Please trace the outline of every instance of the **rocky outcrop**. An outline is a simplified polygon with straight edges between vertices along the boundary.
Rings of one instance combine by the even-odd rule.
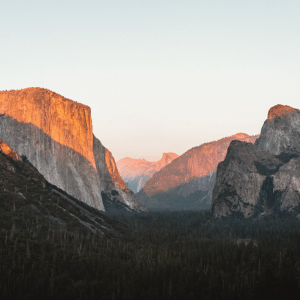
[[[155,174],[146,183],[143,189],[137,194],[137,198],[148,208],[165,209],[195,209],[210,208],[211,204],[212,192],[215,184],[217,164],[224,159],[229,145],[231,141],[236,139],[254,143],[258,136],[252,136],[242,133],[238,134],[216,141],[200,145],[189,150]]]
[[[280,105],[276,105],[269,110],[267,120],[265,121],[261,130],[260,138],[257,140],[256,145],[260,148],[265,150],[271,153],[278,155],[284,151],[300,151],[300,110],[288,106]]]
[[[213,213],[217,217],[232,215],[239,215],[245,217],[253,217],[261,215],[275,214],[279,214],[285,211],[294,212],[300,211],[300,141],[299,137],[300,129],[300,111],[287,106],[278,105],[270,109],[268,117],[262,128],[260,137],[254,145],[237,141],[233,141],[230,145],[225,160],[218,165],[216,183],[213,193],[212,208]]]
[[[110,151],[104,147],[98,139],[94,136],[93,144],[96,164],[97,169],[99,178],[101,183],[102,197],[106,210],[110,212],[116,212],[114,203],[120,202],[126,205],[133,210],[146,211],[145,207],[139,202],[134,194],[126,185],[119,173],[114,159]],[[121,205],[120,208],[124,206]]]
[[[135,159],[127,157],[117,161],[118,170],[129,188],[136,192],[140,191],[144,186],[144,185],[151,177],[155,173],[164,167],[179,156],[174,153],[170,152],[168,153],[163,153],[162,157],[159,161],[155,162],[150,162],[144,159]]]
[[[0,152],[1,152],[12,158],[16,160],[22,160],[22,159],[10,146],[6,144],[1,140],[0,141]]]
[[[299,204],[300,198],[300,169],[299,171],[300,162],[299,153],[293,152],[284,152],[280,155],[275,155],[261,149],[254,145],[237,141],[233,141],[230,145],[225,160],[218,165],[216,185],[213,192],[212,211],[216,217],[238,214],[245,217],[251,217],[286,210],[291,211]]]
[[[135,197],[128,191],[124,182],[117,175],[118,171],[112,163],[108,167],[106,163],[112,161],[110,151],[105,156],[105,149],[93,135],[92,128],[91,112],[89,107],[63,97],[46,89],[34,88],[30,88],[18,91],[0,92],[0,138],[9,145],[21,155],[25,155],[29,160],[45,177],[48,181],[88,204],[101,210],[105,210],[102,199],[101,193],[120,189],[125,196],[120,196],[123,200],[136,202]],[[102,147],[97,147],[97,140]]]

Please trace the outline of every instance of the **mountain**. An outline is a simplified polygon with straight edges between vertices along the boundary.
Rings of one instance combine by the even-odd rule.
[[[10,240],[15,233],[28,235],[31,238],[35,238],[39,235],[46,238],[51,228],[58,232],[60,229],[68,231],[69,233],[78,231],[103,236],[110,236],[117,233],[121,233],[126,226],[113,221],[98,210],[73,197],[57,187],[49,183],[41,173],[28,161],[26,157],[21,157],[8,145],[0,141],[0,213],[1,217],[0,222],[2,229],[10,230]]]
[[[159,209],[194,209],[211,208],[212,191],[214,187],[216,178],[216,171],[218,163],[224,159],[229,145],[232,140],[240,140],[254,143],[258,136],[252,136],[242,133],[238,134],[192,148],[166,166],[158,172],[154,174],[152,178],[147,181],[144,187],[140,192],[136,194],[137,198],[148,208]]]
[[[245,217],[256,217],[261,215],[280,214],[287,212],[291,212],[295,214],[300,212],[300,138],[300,111],[289,106],[277,105],[269,110],[267,119],[262,127],[261,134],[254,145],[246,143],[235,141],[230,144],[225,160],[218,165],[216,184],[213,193],[212,208],[213,214],[217,217],[232,215],[239,215]]]
[[[123,181],[118,172],[113,156],[92,133],[92,126],[91,111],[89,107],[66,98],[49,90],[38,88],[29,88],[21,90],[0,92],[0,140],[9,145],[18,153],[26,156],[29,160],[47,180],[76,198],[102,211],[107,210],[105,204],[111,208],[111,203],[121,203],[133,210],[145,210]]]
[[[117,166],[122,178],[123,178],[129,188],[136,193],[140,191],[144,186],[147,181],[152,177],[152,175],[164,167],[179,156],[174,153],[170,152],[168,153],[163,153],[162,157],[159,161],[155,162],[150,162],[144,159],[135,159],[127,157],[117,161]]]
[[[269,110],[267,119],[264,123],[261,132],[260,138],[257,140],[256,145],[260,148],[276,155],[280,154],[287,150],[292,150],[300,152],[300,111],[297,109],[288,106],[280,105],[276,105]]]

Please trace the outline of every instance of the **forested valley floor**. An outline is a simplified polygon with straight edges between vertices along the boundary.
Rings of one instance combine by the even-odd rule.
[[[215,220],[208,211],[150,212],[146,214],[138,214],[131,216],[115,216],[115,223],[123,222],[126,226],[122,235],[113,235],[107,238],[100,235],[93,235],[86,231],[67,231],[61,228],[40,225],[39,217],[30,218],[11,207],[13,214],[13,221],[1,216],[0,241],[0,299],[7,299],[131,299],[188,299],[300,299],[300,220],[287,216],[250,220],[235,219]]]

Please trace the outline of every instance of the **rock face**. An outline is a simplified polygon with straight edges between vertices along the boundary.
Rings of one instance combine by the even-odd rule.
[[[131,211],[146,211],[145,207],[139,202],[133,192],[128,188],[118,172],[117,166],[113,157],[110,151],[104,147],[98,139],[94,135],[94,141],[93,145],[94,149],[94,153],[98,175],[101,183],[102,197],[106,211],[116,213],[121,210]]]
[[[49,183],[37,169],[23,157],[23,159],[4,142],[0,140],[0,146],[2,150],[0,153],[0,194],[1,204],[0,208],[1,222],[2,227],[5,228],[4,224],[15,224],[23,234],[30,234],[38,226],[34,225],[26,233],[25,223],[24,219],[26,218],[26,227],[30,226],[38,221],[39,225],[45,228],[62,228],[69,232],[75,231],[86,232],[90,234],[113,236],[117,233],[123,230],[124,225],[119,224],[108,217],[98,210],[78,200],[57,187]],[[46,240],[48,230],[39,230]],[[15,210],[22,211],[22,217],[15,214]],[[15,206],[11,210],[11,204]]]
[[[260,138],[257,140],[256,145],[260,148],[265,150],[271,153],[278,155],[284,151],[300,151],[300,111],[291,107],[287,106],[280,105],[276,105],[269,110],[268,117],[264,123],[261,132]]]
[[[119,170],[122,177],[126,183],[128,187],[136,193],[140,191],[144,186],[147,181],[152,177],[152,175],[164,167],[179,156],[174,153],[170,152],[168,153],[164,153],[160,161],[154,162],[150,162],[144,159],[134,159],[127,157],[118,161],[117,162],[117,166]]]
[[[216,178],[216,171],[218,163],[224,159],[229,145],[231,141],[236,139],[254,143],[258,136],[252,136],[242,133],[238,134],[192,148],[162,169],[158,172],[154,174],[152,178],[147,181],[143,189],[137,194],[137,198],[148,208],[161,209],[195,209],[210,208],[211,204],[212,194]]]
[[[230,145],[225,160],[218,164],[216,184],[213,191],[212,210],[216,217],[232,215],[239,215],[245,217],[255,217],[261,215],[267,215],[272,213],[279,214],[285,211],[294,212],[298,212],[300,200],[300,141],[299,137],[300,131],[300,111],[290,107],[281,105],[277,105],[269,110],[268,118],[265,122],[262,128],[260,137],[254,145],[237,141],[233,141]]]
[[[0,138],[9,145],[21,155],[25,155],[29,160],[45,177],[48,181],[64,190],[68,193],[92,206],[104,211],[105,207],[103,203],[101,193],[108,193],[108,199],[114,190],[119,191],[119,200],[128,203],[131,208],[135,208],[138,202],[131,191],[127,190],[126,186],[119,175],[113,159],[109,151],[103,147],[99,140],[93,136],[91,112],[89,107],[65,98],[49,90],[37,88],[29,88],[17,91],[0,92]],[[110,163],[109,167],[106,162]]]
[[[1,152],[12,158],[16,160],[20,160],[21,161],[22,159],[10,146],[6,144],[1,140],[0,141],[0,152]]]

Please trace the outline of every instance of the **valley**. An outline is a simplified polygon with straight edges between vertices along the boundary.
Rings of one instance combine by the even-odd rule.
[[[0,92],[0,299],[168,299],[285,299],[300,295],[300,184],[299,166],[300,144],[300,110],[278,104],[271,108],[260,134],[252,136],[240,133],[191,148],[181,155],[170,152],[164,153],[159,161],[155,162],[127,157],[116,162],[112,154],[93,133],[90,108],[45,89],[32,88],[18,91]]]
[[[152,212],[147,214],[130,216],[119,216],[112,226],[123,226],[122,234],[115,235],[108,238],[85,233],[78,230],[73,233],[53,227],[43,236],[35,229],[37,224],[33,219],[30,235],[16,227],[2,230],[0,234],[1,253],[0,294],[2,299],[29,299],[33,297],[44,299],[193,299],[265,299],[271,297],[275,299],[292,298],[299,293],[299,241],[300,221],[286,216],[256,220],[227,218],[222,220],[215,220],[208,211],[186,211],[182,212]],[[17,218],[19,213],[17,208],[12,214]]]

